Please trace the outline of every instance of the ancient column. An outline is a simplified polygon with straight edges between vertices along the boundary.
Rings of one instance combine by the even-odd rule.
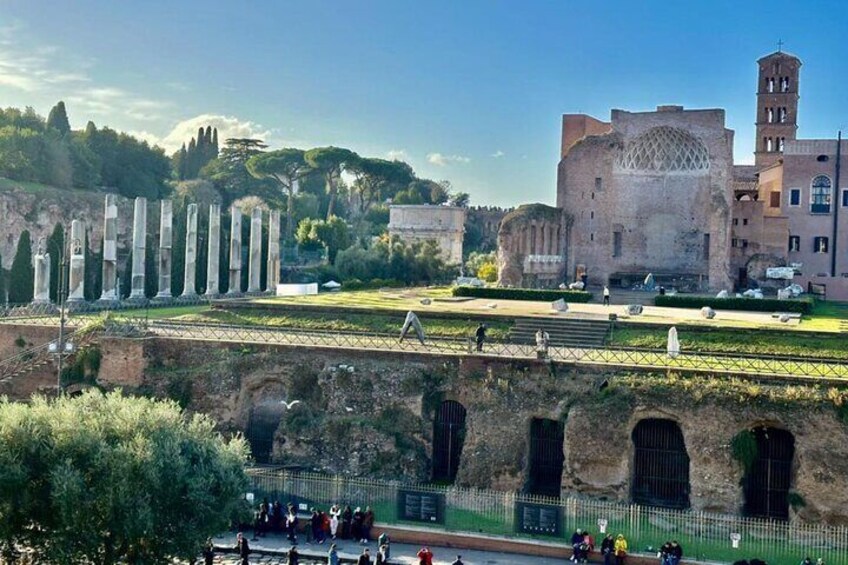
[[[131,288],[130,299],[141,299],[145,298],[145,270],[146,244],[147,202],[145,197],[136,197],[134,205],[134,217],[133,232],[131,284]]]
[[[182,297],[191,297],[196,296],[196,271],[197,249],[197,216],[198,212],[197,205],[193,203],[188,205],[187,209],[186,230],[185,258],[184,287]]]
[[[102,292],[100,300],[109,301],[113,301],[118,299],[116,290],[117,274],[117,233],[118,229],[117,220],[118,215],[117,210],[116,195],[112,194],[107,194],[105,200],[102,271]]]
[[[241,244],[242,221],[240,209],[235,206],[231,206],[231,228],[230,247],[229,270],[229,281],[228,294],[239,294],[241,291],[241,269],[242,265]]]
[[[248,292],[257,292],[261,291],[260,281],[261,265],[261,248],[262,226],[262,211],[259,207],[252,209],[250,231],[248,277]]]
[[[34,289],[33,304],[50,304],[50,254],[45,252],[39,243],[37,251],[33,258],[34,274]]]
[[[164,299],[172,297],[171,288],[172,255],[173,239],[173,205],[171,200],[165,199],[160,202],[160,233],[158,271],[158,290],[156,298]]]
[[[269,219],[269,234],[267,271],[267,283],[266,290],[276,293],[276,288],[280,278],[280,211],[271,211]]]
[[[70,302],[80,302],[85,300],[84,287],[85,274],[84,270],[85,266],[85,230],[83,222],[79,220],[73,220],[71,225],[70,242],[70,262],[68,284],[68,293],[67,300]]]
[[[209,213],[207,259],[207,282],[205,295],[209,297],[217,296],[219,293],[219,270],[220,238],[221,224],[220,205],[216,204],[210,204]]]

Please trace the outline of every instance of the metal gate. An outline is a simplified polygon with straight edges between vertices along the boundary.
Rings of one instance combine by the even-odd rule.
[[[781,429],[762,427],[753,431],[757,447],[757,456],[743,480],[745,500],[744,512],[746,516],[767,518],[788,519],[789,503],[788,497],[791,484],[791,469],[794,456],[794,437],[790,432]]]
[[[449,400],[441,403],[434,422],[433,445],[433,458],[432,479],[438,481],[447,481],[452,482],[455,478],[458,470],[465,432],[466,409],[458,402]]]
[[[271,404],[262,404],[251,407],[246,434],[246,438],[250,446],[253,457],[256,463],[271,463],[274,436],[281,422],[284,410],[283,405],[278,402]]]
[[[631,489],[633,503],[652,506],[681,509],[689,507],[689,468],[690,462],[681,430],[675,421],[664,419],[646,419],[638,422],[631,435],[634,445],[633,473]]]
[[[564,434],[564,424],[556,420],[535,418],[531,421],[529,455],[528,490],[531,494],[559,497],[561,493],[561,484],[564,456],[563,450]]]

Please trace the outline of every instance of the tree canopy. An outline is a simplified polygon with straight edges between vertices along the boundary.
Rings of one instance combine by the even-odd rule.
[[[353,187],[359,198],[359,213],[364,213],[366,209],[376,203],[394,197],[399,191],[403,190],[416,178],[411,166],[404,162],[395,160],[391,161],[377,158],[361,158],[354,161],[348,166],[348,170],[357,177]]]
[[[335,206],[338,190],[338,185],[342,171],[351,166],[359,160],[359,156],[351,150],[343,148],[330,146],[311,149],[305,152],[304,157],[308,165],[323,175],[329,199],[326,217],[328,221],[335,214]]]
[[[28,404],[0,399],[0,542],[7,554],[19,546],[35,551],[36,561],[60,564],[89,563],[162,563],[174,558],[194,559],[206,538],[226,529],[242,508],[241,496],[248,486],[243,469],[249,451],[241,437],[225,442],[214,430],[214,422],[207,416],[183,414],[175,402],[123,396],[120,392],[105,394],[92,390],[77,398],[63,397],[53,400],[36,397]]]
[[[309,172],[310,168],[304,157],[304,151],[296,148],[286,148],[279,150],[252,156],[247,163],[247,169],[255,178],[271,178],[277,181],[287,196],[286,225],[285,229],[286,241],[291,239],[293,227],[292,223],[294,206],[294,196],[299,180]]]

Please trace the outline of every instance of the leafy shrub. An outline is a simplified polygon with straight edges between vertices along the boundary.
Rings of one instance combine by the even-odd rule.
[[[727,298],[723,299],[711,297],[678,295],[659,295],[655,297],[655,306],[687,308],[700,308],[708,306],[718,310],[742,310],[764,312],[789,312],[805,314],[809,314],[814,304],[813,299],[787,300],[740,298]]]
[[[756,440],[753,433],[749,430],[743,430],[736,434],[731,441],[731,454],[734,460],[740,463],[746,473],[749,472],[753,464],[757,457],[758,452]]]
[[[567,302],[578,303],[589,302],[592,297],[591,293],[583,291],[557,290],[519,289],[505,288],[482,288],[467,286],[457,286],[452,291],[453,296],[515,300],[542,301],[551,301],[563,299]]]

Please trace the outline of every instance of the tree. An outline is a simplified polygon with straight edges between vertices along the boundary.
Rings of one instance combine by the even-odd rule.
[[[480,279],[486,282],[492,283],[497,281],[497,277],[498,273],[497,267],[495,263],[487,262],[480,266],[475,275]]]
[[[348,165],[348,170],[356,176],[354,187],[359,196],[359,210],[361,214],[376,202],[382,201],[392,197],[399,191],[404,189],[415,177],[413,170],[408,164],[397,160],[392,161],[374,158],[359,158]]]
[[[64,135],[71,132],[70,126],[64,102],[60,100],[49,112],[46,124],[48,128],[53,128],[61,134]]]
[[[450,205],[459,207],[468,208],[470,201],[470,194],[463,192],[459,192],[451,195],[449,199]]]
[[[328,221],[335,215],[334,211],[338,189],[338,185],[342,171],[350,164],[356,162],[359,158],[357,154],[347,149],[330,146],[326,147],[316,148],[306,151],[304,157],[308,165],[324,176],[326,190],[329,195],[329,202],[326,217]]]
[[[32,302],[34,294],[34,275],[32,245],[30,233],[27,229],[22,232],[18,242],[16,251],[10,271],[8,288],[9,290],[9,302],[21,304]]]
[[[347,248],[350,244],[349,230],[345,221],[333,215],[329,220],[304,219],[298,226],[296,238],[299,244],[307,249],[323,247],[327,249],[329,263],[334,263],[338,252]]]
[[[238,437],[226,442],[215,430],[215,423],[206,415],[185,415],[176,403],[91,390],[76,398],[65,396],[50,400],[37,396],[28,404],[0,400],[0,419],[3,423],[3,440],[0,447],[0,540],[6,553],[25,547],[33,551],[35,562],[63,564],[82,563],[162,563],[177,559],[184,561],[194,559],[206,538],[226,529],[232,521],[240,518],[247,481],[243,469],[248,453],[245,441]]]
[[[50,270],[49,293],[51,301],[58,303],[58,294],[61,264],[62,256],[66,249],[65,244],[65,231],[62,223],[56,223],[52,232],[46,242],[46,250],[50,255]]]
[[[287,242],[291,240],[293,227],[292,223],[294,195],[297,187],[297,183],[309,169],[304,157],[304,151],[294,148],[285,148],[276,151],[254,155],[246,163],[247,170],[256,178],[271,178],[277,181],[287,195],[286,222],[285,234]]]
[[[275,182],[269,178],[258,179],[250,174],[246,167],[246,163],[250,158],[263,152],[267,145],[260,140],[247,138],[229,138],[225,142],[224,148],[220,151],[218,158],[211,161],[201,170],[201,176],[212,181],[218,189],[222,196],[224,206],[228,206],[234,201],[246,196],[257,196],[268,202],[274,202],[274,196],[277,188]]]

